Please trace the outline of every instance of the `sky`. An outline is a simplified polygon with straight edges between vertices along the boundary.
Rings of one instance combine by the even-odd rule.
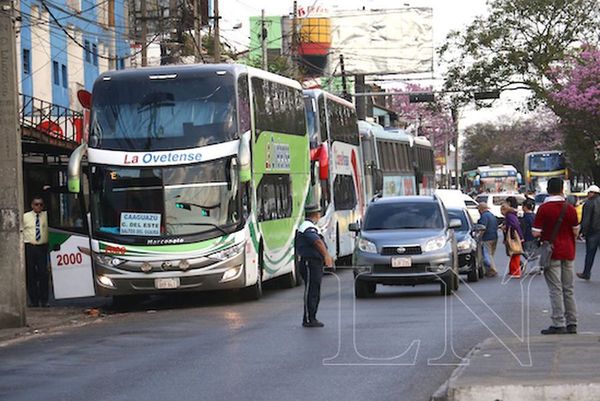
[[[431,7],[433,11],[433,25],[434,47],[437,48],[443,44],[446,36],[451,30],[463,30],[475,17],[486,14],[486,0],[350,0],[298,0],[298,7],[320,6],[332,10],[348,10],[365,8],[370,9],[398,8],[403,6],[422,7]],[[219,0],[219,6],[222,19],[222,36],[239,51],[249,48],[249,17],[260,15],[261,9],[265,9],[265,15],[286,15],[292,12],[293,0]],[[512,92],[502,94],[501,98],[494,103],[494,107],[481,110],[475,110],[471,107],[465,107],[460,114],[459,129],[462,130],[471,125],[481,122],[496,121],[508,118],[518,118],[524,116],[515,109],[523,106],[524,93]],[[436,66],[433,74],[436,79],[442,77]],[[433,84],[441,85],[441,80],[434,80]],[[241,23],[241,28],[233,29],[235,25]]]

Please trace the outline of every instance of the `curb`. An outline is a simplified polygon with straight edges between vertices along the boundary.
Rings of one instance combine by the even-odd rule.
[[[472,358],[475,354],[479,353],[486,343],[493,341],[493,338],[489,338],[479,343],[474,347],[465,355],[464,359],[466,363],[457,367],[450,376],[450,378],[439,387],[430,398],[430,401],[454,401],[454,393],[452,385],[456,380],[456,379],[469,365]]]

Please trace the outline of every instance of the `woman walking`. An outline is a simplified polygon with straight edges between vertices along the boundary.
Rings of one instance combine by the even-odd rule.
[[[504,226],[503,224],[504,240],[507,254],[510,258],[508,276],[514,278],[521,278],[521,271],[520,264],[521,260],[523,235],[517,214],[517,210],[509,205],[508,203],[503,203],[501,207],[501,212],[504,217]]]

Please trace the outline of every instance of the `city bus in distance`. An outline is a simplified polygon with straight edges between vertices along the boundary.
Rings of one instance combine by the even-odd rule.
[[[307,203],[321,206],[323,213],[318,225],[321,229],[330,253],[337,259],[351,256],[354,249],[355,234],[348,230],[349,223],[360,222],[364,211],[365,199],[363,172],[363,163],[361,159],[360,140],[354,104],[320,89],[304,90],[304,95],[311,150],[311,160],[314,167],[310,195]]]
[[[304,217],[304,208],[309,186],[309,147],[302,90],[296,81],[246,66],[216,64],[159,67],[112,71],[102,74],[95,82],[91,98],[91,116],[89,143],[74,150],[69,163],[68,190],[80,198],[89,197],[89,211],[84,241],[65,231],[58,244],[59,254],[82,253],[91,256],[93,285],[96,294],[113,296],[224,289],[241,289],[248,300],[260,298],[264,280],[280,277],[287,287],[298,284],[293,242],[296,229]],[[72,267],[85,257],[61,257],[63,270]]]
[[[524,170],[525,182],[527,190],[538,192],[546,192],[548,179],[555,177],[560,178],[564,180],[568,180],[568,171],[566,165],[566,160],[563,151],[556,150],[552,151],[542,151],[526,153],[524,159]]]
[[[435,187],[435,173],[433,151],[431,143],[425,137],[415,137],[409,134],[404,130],[395,128],[387,130],[375,130],[375,137],[379,162],[383,176],[383,196],[416,195],[431,195]]]
[[[358,123],[361,145],[360,149],[361,153],[361,160],[363,160],[363,167],[365,194],[365,198],[368,203],[371,200],[377,195],[382,193],[383,187],[383,176],[379,164],[379,160],[377,150],[376,136],[378,132],[383,132],[383,127],[377,124],[362,120],[359,120]]]
[[[478,189],[478,192],[489,192],[493,193],[506,192],[518,192],[519,186],[522,182],[521,175],[513,165],[506,165],[496,164],[494,165],[479,166],[477,169],[477,173],[474,182],[475,187]]]

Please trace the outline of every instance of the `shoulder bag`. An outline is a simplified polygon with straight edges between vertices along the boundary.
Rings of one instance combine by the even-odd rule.
[[[515,255],[519,255],[523,254],[523,251],[521,239],[518,233],[515,229],[511,228],[508,230],[507,241],[508,252],[510,256]]]
[[[551,237],[549,241],[541,241],[539,250],[540,254],[540,259],[539,264],[542,269],[549,268],[553,251],[554,246],[553,244],[556,238],[559,229],[562,223],[568,204],[565,200],[560,216],[556,223],[555,223]]]

